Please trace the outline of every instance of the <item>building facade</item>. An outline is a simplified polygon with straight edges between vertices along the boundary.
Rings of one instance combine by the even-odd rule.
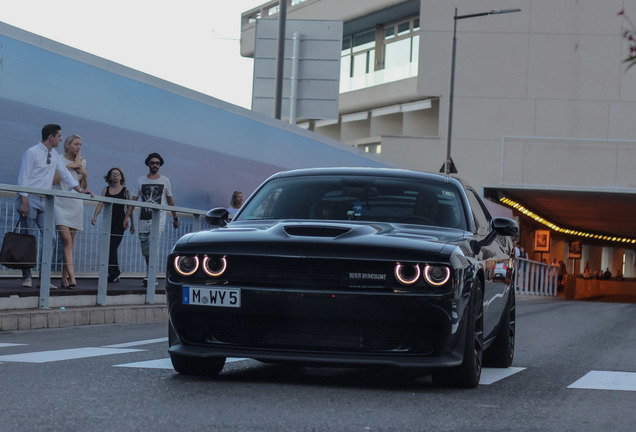
[[[522,243],[532,252],[536,230],[551,231],[549,253],[532,253],[531,258],[567,261],[569,273],[580,273],[588,260],[593,269],[634,276],[636,240],[636,123],[636,68],[627,71],[623,62],[630,50],[622,32],[629,24],[619,12],[636,18],[636,0],[493,0],[489,1],[403,0],[288,0],[287,19],[338,19],[344,22],[338,119],[299,119],[299,126],[417,170],[440,171],[448,151],[460,176],[482,189],[484,196],[515,209],[522,224]],[[253,56],[255,19],[278,16],[278,0],[273,0],[242,15],[241,54]],[[452,118],[450,114],[451,61],[454,23],[456,27],[456,54]],[[497,9],[521,9],[515,13],[468,17]],[[572,244],[582,245],[581,257],[569,253]]]

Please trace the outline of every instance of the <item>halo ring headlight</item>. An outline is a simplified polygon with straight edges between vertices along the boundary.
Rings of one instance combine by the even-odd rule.
[[[394,270],[394,274],[396,278],[401,284],[406,285],[411,285],[417,282],[421,276],[421,272],[419,264],[405,264],[397,263]]]
[[[198,256],[188,256],[178,255],[174,257],[173,265],[177,273],[183,276],[190,276],[194,274],[198,270],[199,266],[199,260]]]
[[[227,262],[225,256],[219,257],[211,257],[206,255],[203,259],[203,269],[206,274],[212,277],[218,277],[222,275],[225,271],[227,267]]]
[[[431,285],[436,287],[441,286],[447,283],[450,278],[451,272],[449,267],[443,266],[432,266],[427,264],[424,269],[424,277],[427,283]]]

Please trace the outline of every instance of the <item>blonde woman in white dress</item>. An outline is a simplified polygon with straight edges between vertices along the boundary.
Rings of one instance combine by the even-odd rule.
[[[55,224],[63,245],[63,265],[61,287],[71,289],[77,285],[73,262],[73,249],[76,232],[83,229],[83,201],[79,199],[55,197],[54,216]],[[73,134],[66,138],[64,145],[64,153],[62,159],[70,173],[83,189],[87,189],[87,181],[86,160],[80,157],[82,142],[78,135]],[[53,189],[73,192],[56,172],[53,182]]]

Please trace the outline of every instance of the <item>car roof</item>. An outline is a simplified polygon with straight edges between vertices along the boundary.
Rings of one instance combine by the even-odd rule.
[[[351,167],[323,167],[319,168],[310,168],[298,169],[280,172],[270,177],[269,179],[308,176],[318,176],[323,175],[336,176],[359,175],[378,177],[396,177],[417,179],[448,183],[458,183],[463,186],[465,184],[458,178],[436,173],[415,171],[403,169],[389,168]]]

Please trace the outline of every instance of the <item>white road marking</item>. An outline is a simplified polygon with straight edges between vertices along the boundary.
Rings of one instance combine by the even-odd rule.
[[[593,371],[590,372],[569,386],[567,388],[580,389],[609,390],[636,391],[636,373],[632,372]]]
[[[513,375],[526,369],[522,367],[511,367],[502,369],[494,368],[483,368],[479,385],[489,385]]]
[[[163,358],[165,359],[160,359],[145,361],[131,363],[114,365],[114,367],[123,367],[138,368],[161,369],[166,369],[173,370],[172,364],[169,358]]]
[[[26,345],[24,344],[3,343],[0,343],[0,348],[8,347],[19,346]]]
[[[92,357],[144,351],[146,350],[128,349],[119,349],[92,347],[90,348],[80,348],[60,350],[44,351],[28,353],[8,355],[0,356],[0,361],[31,363],[43,363],[66,360],[71,360]]]
[[[163,337],[163,338],[152,339],[148,340],[144,340],[131,342],[119,344],[104,346],[104,348],[127,348],[135,346],[147,345],[151,344],[167,342],[168,338],[167,337]]]
[[[137,362],[124,364],[114,365],[114,367],[122,367],[141,368],[162,369],[166,369],[173,370],[172,364],[169,358],[162,359],[158,359],[154,360]],[[243,358],[227,358],[226,363],[248,360],[249,359]]]

